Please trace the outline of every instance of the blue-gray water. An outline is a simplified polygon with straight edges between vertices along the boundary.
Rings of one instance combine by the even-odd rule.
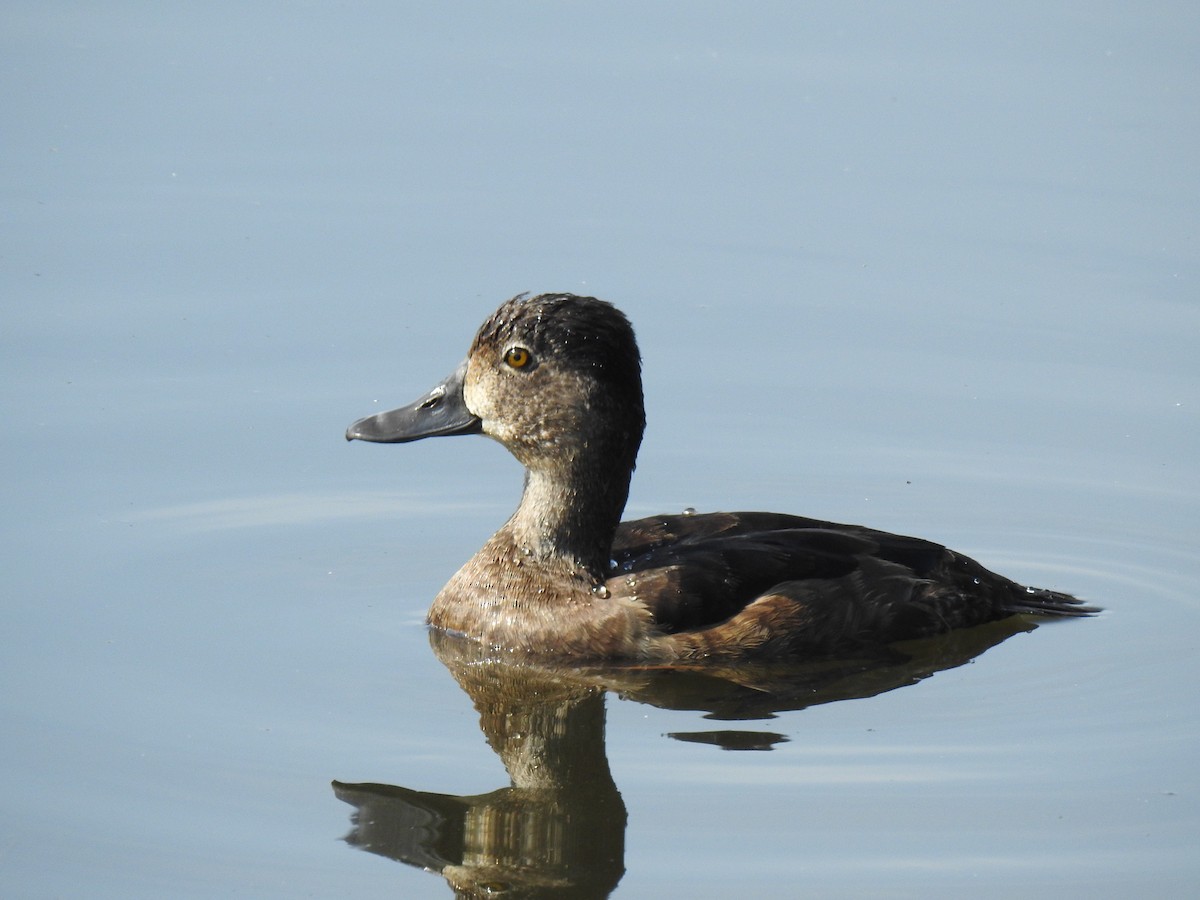
[[[934,897],[1192,896],[1200,879],[1197,666],[1200,505],[1200,169],[1200,19],[1189,4],[1016,3],[997,6],[838,4],[7,4],[0,13],[0,271],[4,470],[0,820],[0,894],[17,897],[448,897],[443,878],[346,845],[352,809],[332,795],[332,778],[474,795],[508,783],[467,698],[430,651],[421,618],[436,589],[511,511],[521,471],[496,444],[466,437],[398,448],[344,444],[349,420],[415,398],[458,363],[479,320],[509,294],[567,289],[609,298],[632,316],[643,347],[650,422],[628,513],[759,507],[872,525],[940,540],[1015,578],[1074,592],[1107,609],[1100,618],[1041,627],[908,688],[732,725],[788,737],[769,752],[732,752],[667,736],[725,728],[700,714],[608,698],[607,756],[629,816],[618,897],[841,896]]]

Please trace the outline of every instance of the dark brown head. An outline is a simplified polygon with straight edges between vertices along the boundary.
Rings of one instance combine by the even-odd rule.
[[[532,297],[520,295],[502,304],[480,327],[465,361],[450,377],[412,405],[357,421],[347,431],[347,438],[384,442],[404,442],[431,436],[483,432],[504,444],[527,468],[538,470],[572,467],[577,462],[603,460],[606,465],[632,469],[645,425],[639,354],[631,324],[619,310],[602,300],[568,294],[544,294]]]
[[[463,395],[469,410],[482,421],[482,431],[502,443],[528,468],[556,467],[584,455],[600,454],[631,469],[645,426],[639,354],[631,325],[622,313],[609,304],[593,298],[564,294],[546,294],[530,298],[518,297],[503,304],[480,328],[469,354]]]
[[[504,542],[516,543],[527,554],[560,558],[595,582],[606,569],[612,538],[625,503],[645,423],[638,348],[630,324],[623,314],[603,300],[566,294],[545,294],[534,297],[518,296],[504,303],[479,329],[466,360],[449,377],[411,405],[359,420],[349,427],[346,438],[380,442],[406,442],[439,435],[484,433],[505,445],[526,468],[527,477],[520,507],[505,527]]]

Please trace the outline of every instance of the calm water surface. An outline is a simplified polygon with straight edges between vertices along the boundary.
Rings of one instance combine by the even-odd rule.
[[[103,8],[11,3],[0,15],[4,153],[0,160],[4,503],[0,894],[23,897],[450,896],[438,868],[460,848],[403,843],[415,816],[447,812],[425,795],[485,795],[510,785],[502,761],[524,766],[528,742],[494,732],[505,698],[467,693],[431,648],[421,619],[436,590],[513,509],[521,470],[496,444],[469,438],[399,447],[345,445],[349,420],[415,398],[458,363],[481,317],[518,290],[571,290],[605,296],[629,312],[642,339],[650,420],[628,514],[758,507],[873,525],[943,541],[1016,579],[1075,592],[1107,610],[1097,619],[1046,625],[910,673],[870,673],[773,704],[764,690],[715,703],[707,686],[616,683],[603,702],[568,678],[545,690],[550,757],[590,773],[561,809],[525,810],[569,834],[593,893],[617,896],[1192,897],[1200,879],[1197,666],[1200,482],[1198,245],[1199,21],[1183,3],[1128,10],[1024,2],[994,11],[878,6],[480,5],[466,11],[383,4],[107,5]],[[331,781],[390,786],[334,794]]]

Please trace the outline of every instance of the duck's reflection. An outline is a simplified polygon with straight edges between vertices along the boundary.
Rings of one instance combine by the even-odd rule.
[[[380,784],[333,784],[336,796],[357,808],[347,842],[382,856],[440,873],[459,897],[600,898],[608,896],[624,873],[625,806],[610,773],[604,744],[605,692],[668,709],[704,710],[712,720],[770,719],[775,713],[839,700],[872,696],[922,680],[940,670],[962,665],[1015,633],[1032,630],[1032,622],[1013,618],[892,648],[854,660],[830,660],[797,665],[714,670],[631,667],[554,667],[498,660],[483,653],[478,644],[433,632],[432,648],[474,702],[485,737],[506,768],[512,785],[483,795],[455,796]],[[788,737],[766,730],[727,729],[670,734],[677,740],[713,744],[727,750],[768,750]]]
[[[477,644],[433,634],[434,649],[478,708],[483,733],[509,773],[511,786],[478,796],[449,796],[375,784],[333,784],[337,797],[359,808],[347,841],[370,851],[441,873],[459,897],[606,897],[623,875],[626,810],[609,770],[604,741],[604,685],[599,679],[571,671],[508,665],[480,656]]]

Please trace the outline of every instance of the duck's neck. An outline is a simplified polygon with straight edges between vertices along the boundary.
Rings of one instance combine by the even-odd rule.
[[[594,583],[602,583],[608,572],[612,540],[627,498],[632,470],[632,459],[588,458],[584,455],[571,460],[557,460],[553,467],[527,467],[524,489],[520,505],[505,527],[523,554],[535,559],[567,563]]]

